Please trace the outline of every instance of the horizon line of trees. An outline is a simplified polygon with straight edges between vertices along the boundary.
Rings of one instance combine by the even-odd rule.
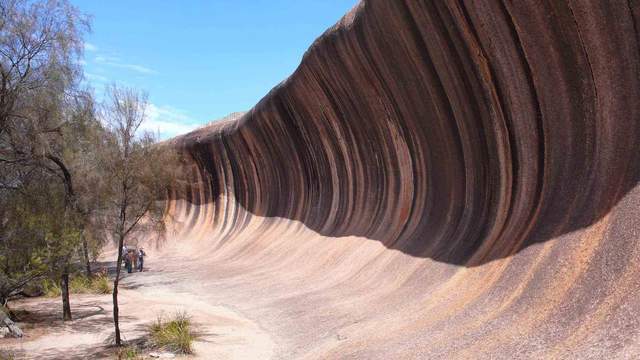
[[[141,131],[140,126],[146,117],[148,97],[145,92],[115,85],[108,86],[103,103],[97,103],[92,90],[82,85],[83,73],[81,64],[85,34],[90,31],[90,19],[66,0],[0,0],[0,305],[6,306],[9,300],[46,279],[60,284],[64,320],[73,320],[69,295],[69,277],[82,272],[92,277],[91,261],[98,257],[103,246],[109,241],[117,242],[118,252],[113,290],[115,343],[121,345],[117,299],[123,244],[134,234],[150,230],[163,231],[164,208],[161,201],[171,183],[176,155],[169,147],[157,145],[157,135]]]

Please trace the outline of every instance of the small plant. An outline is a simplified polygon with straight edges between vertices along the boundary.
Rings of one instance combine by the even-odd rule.
[[[165,320],[160,314],[154,323],[150,326],[149,330],[151,341],[153,346],[177,353],[188,354],[192,354],[192,343],[195,337],[192,331],[190,318],[186,312],[177,312],[172,319]]]
[[[111,285],[109,280],[106,274],[99,274],[90,278],[83,276],[78,276],[73,278],[70,282],[70,292],[76,294],[109,294],[111,291]]]
[[[13,360],[15,359],[15,355],[14,357],[13,353],[7,352],[3,352],[5,351],[0,350],[0,360]]]
[[[111,282],[106,274],[101,273],[90,278],[83,275],[73,277],[69,283],[69,291],[73,294],[107,294],[111,293]],[[61,289],[60,284],[50,279],[44,279],[41,284],[42,292],[46,297],[57,297],[61,296]]]
[[[92,282],[91,286],[95,294],[110,294],[112,290],[111,283],[109,279],[106,274],[99,274],[92,278]]]
[[[69,284],[69,289],[70,293],[77,294],[91,293],[91,280],[85,276],[78,276],[73,278],[72,278]]]
[[[61,296],[62,289],[58,283],[49,279],[45,279],[42,283],[42,287],[44,295],[44,296],[49,297],[57,297]]]
[[[144,358],[138,353],[138,349],[134,346],[126,346],[128,347],[121,348],[117,351],[116,355],[118,360],[139,360]]]

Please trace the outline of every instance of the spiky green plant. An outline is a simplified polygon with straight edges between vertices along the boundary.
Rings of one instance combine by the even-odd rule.
[[[159,315],[154,323],[150,326],[149,331],[151,341],[154,346],[160,348],[177,353],[188,354],[193,354],[192,343],[195,339],[195,335],[192,331],[190,318],[186,312],[176,312],[172,318],[168,319],[164,319],[162,315]]]

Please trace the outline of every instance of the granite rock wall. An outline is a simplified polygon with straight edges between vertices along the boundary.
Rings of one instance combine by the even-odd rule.
[[[313,277],[323,275],[323,289],[337,298],[358,299],[365,294],[370,308],[393,306],[414,312],[382,311],[385,315],[362,312],[365,325],[348,327],[353,341],[328,344],[319,334],[291,354],[308,356],[445,355],[499,354],[518,357],[514,349],[527,349],[522,355],[597,355],[601,351],[622,357],[638,346],[638,321],[626,317],[638,309],[639,281],[638,259],[640,150],[640,5],[633,1],[466,1],[364,0],[310,46],[298,69],[238,121],[218,123],[172,140],[184,155],[184,170],[170,196],[169,207],[176,220],[175,237],[189,239],[219,264],[230,261],[250,272],[281,274],[303,281],[309,294],[320,291]],[[293,308],[308,309],[291,291],[273,290]],[[336,315],[355,312],[345,301],[331,307]],[[342,286],[362,289],[365,283],[368,290],[344,292]],[[376,331],[381,327],[395,330],[383,336]],[[329,320],[328,329],[346,329]],[[298,264],[287,271],[282,264]]]

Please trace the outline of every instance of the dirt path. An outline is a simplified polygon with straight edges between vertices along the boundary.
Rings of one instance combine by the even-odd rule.
[[[194,344],[196,354],[187,358],[202,359],[271,359],[275,344],[268,334],[255,323],[230,307],[213,305],[203,301],[196,294],[179,292],[170,285],[176,282],[171,279],[171,274],[156,272],[152,269],[143,273],[135,273],[126,277],[122,283],[120,298],[121,327],[124,338],[131,341],[142,338],[145,334],[146,328],[159,314],[172,314],[178,311],[186,311],[192,318],[200,337]],[[15,340],[0,339],[0,349],[15,354],[17,358],[34,359],[59,359],[112,358],[114,350],[106,345],[113,331],[111,295],[74,295],[71,300],[75,319],[69,323],[60,322],[60,299],[39,298],[18,301],[11,303],[12,309],[29,311],[23,325],[26,335],[23,339]]]

